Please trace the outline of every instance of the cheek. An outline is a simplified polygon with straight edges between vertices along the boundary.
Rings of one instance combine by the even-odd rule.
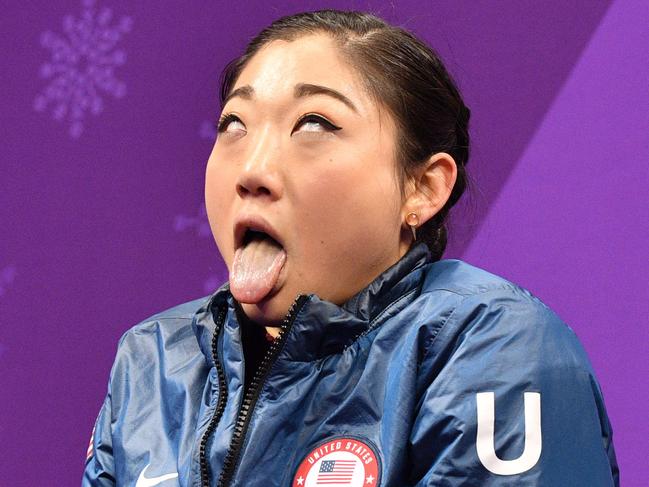
[[[354,161],[348,161],[348,164],[333,164],[328,168],[305,176],[306,183],[300,187],[301,196],[296,206],[305,225],[302,226],[310,237],[310,245],[327,246],[334,250],[344,248],[348,251],[358,242],[361,247],[366,247],[370,231],[372,239],[376,239],[380,245],[395,232],[393,225],[398,216],[398,197],[393,174],[388,168],[351,166]]]

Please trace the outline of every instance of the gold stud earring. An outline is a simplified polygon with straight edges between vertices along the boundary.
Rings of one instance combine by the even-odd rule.
[[[410,227],[413,235],[413,239],[416,240],[416,231],[415,229],[418,223],[418,216],[416,213],[412,212],[406,216],[406,222]]]

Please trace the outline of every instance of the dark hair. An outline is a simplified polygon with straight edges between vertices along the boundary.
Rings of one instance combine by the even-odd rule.
[[[445,152],[452,156],[457,166],[457,178],[450,197],[442,209],[417,230],[417,241],[423,240],[432,252],[433,260],[441,259],[447,244],[446,220],[450,210],[464,193],[468,180],[465,169],[469,156],[469,140],[468,125],[471,111],[465,105],[454,82],[434,50],[405,29],[388,24],[377,16],[365,12],[325,9],[280,17],[264,29],[250,41],[243,55],[229,63],[222,72],[220,96],[221,104],[233,88],[242,70],[261,47],[274,40],[292,41],[305,35],[323,33],[330,35],[339,47],[343,58],[356,68],[368,93],[378,105],[387,107],[397,126],[395,157],[402,202],[405,197],[405,179],[434,153]]]

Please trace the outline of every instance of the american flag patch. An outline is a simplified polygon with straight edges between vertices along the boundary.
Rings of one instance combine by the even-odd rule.
[[[355,460],[323,460],[321,463],[318,476],[316,481],[318,485],[351,485],[356,462]]]
[[[380,467],[379,458],[374,447],[369,441],[354,437],[343,437],[331,437],[310,448],[309,453],[303,458],[294,474],[291,487],[380,487]]]

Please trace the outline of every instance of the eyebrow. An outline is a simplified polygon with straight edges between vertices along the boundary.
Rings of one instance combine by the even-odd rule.
[[[331,88],[320,85],[305,83],[297,83],[294,88],[294,97],[297,98],[316,95],[320,94],[329,96],[339,100],[355,112],[359,113],[356,107],[350,99],[341,93]],[[229,100],[235,97],[240,97],[247,100],[253,99],[254,93],[254,89],[249,85],[244,85],[234,90],[229,94],[225,98],[222,105],[225,106]]]

